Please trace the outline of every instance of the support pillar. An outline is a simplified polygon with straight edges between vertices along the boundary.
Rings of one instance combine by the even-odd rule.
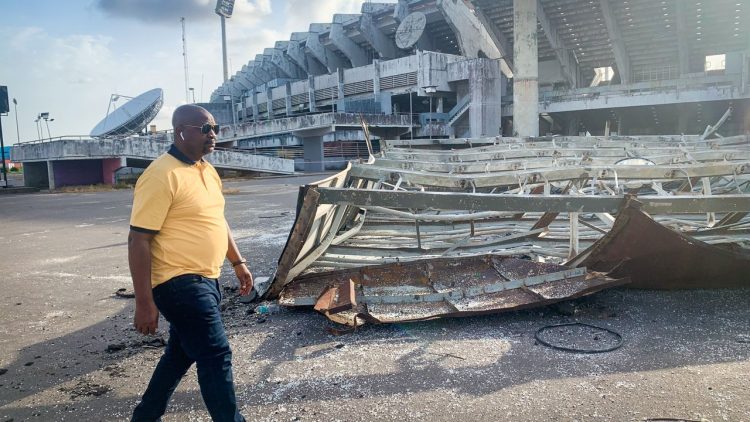
[[[290,82],[286,82],[285,87],[285,94],[286,92],[285,101],[285,108],[287,118],[292,116],[292,105],[291,101],[292,97],[291,92],[291,86]]]
[[[257,93],[254,88],[252,94],[252,104],[253,122],[257,122],[259,118]]]
[[[373,62],[374,75],[372,80],[373,82],[373,91],[376,101],[379,101],[381,89],[380,80],[380,62],[378,59],[374,59]]]
[[[52,190],[56,189],[54,166],[53,161],[47,161],[47,169],[48,183],[48,187],[51,191]]]
[[[110,158],[102,160],[102,183],[104,184],[115,185],[117,181],[115,177],[115,172],[119,169],[127,166],[127,160],[124,156],[119,158]]]
[[[515,68],[513,81],[514,85],[513,107],[514,135],[525,137],[534,137],[539,135],[539,128],[538,105],[539,100],[538,83],[538,52],[537,29],[537,2],[526,0],[513,0],[514,30],[514,60]]]
[[[338,99],[337,112],[345,112],[346,110],[345,102],[344,81],[344,69],[340,67],[337,71],[338,79],[337,77],[338,82],[337,87],[338,85]]]
[[[324,153],[324,144],[323,137],[318,136],[316,137],[308,137],[302,138],[303,147],[304,167],[304,172],[320,172],[325,170]]]
[[[501,100],[503,93],[503,87],[504,83],[500,65],[497,60],[483,59],[476,59],[469,62],[469,70],[468,74],[470,103],[469,108],[469,127],[470,137],[475,138],[493,136],[499,136],[502,132],[502,120],[501,116],[502,108]]]
[[[313,113],[317,111],[316,105],[315,94],[315,78],[312,74],[308,78],[308,98],[309,112]]]
[[[273,101],[272,89],[267,87],[266,91],[267,107],[267,120],[273,120],[274,118]]]

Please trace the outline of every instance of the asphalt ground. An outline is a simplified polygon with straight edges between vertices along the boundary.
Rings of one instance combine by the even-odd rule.
[[[750,290],[656,291],[613,289],[560,306],[494,315],[364,327],[351,334],[334,336],[325,329],[333,324],[309,308],[266,315],[254,314],[252,305],[239,303],[228,263],[220,280],[225,288],[224,320],[234,353],[234,371],[238,401],[247,420],[318,420],[323,421],[420,420],[439,421],[538,420],[750,420]],[[167,323],[160,320],[160,336],[142,337],[132,329],[133,300],[116,296],[117,289],[130,287],[126,242],[132,190],[86,193],[42,193],[0,196],[0,272],[3,276],[0,303],[0,421],[51,420],[95,421],[126,420],[147,384],[167,335]],[[323,176],[226,181],[227,218],[255,276],[270,276],[293,223],[298,186]],[[609,329],[622,336],[622,346],[614,351],[597,354],[572,353],[549,348],[535,341],[534,333],[546,325],[578,321]],[[177,389],[164,421],[208,421],[193,367]],[[549,333],[547,339],[562,345],[609,346],[617,341],[610,333],[578,327]]]

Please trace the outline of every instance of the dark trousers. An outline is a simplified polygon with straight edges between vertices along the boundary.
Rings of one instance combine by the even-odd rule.
[[[221,299],[221,293],[217,280],[203,277],[199,275],[182,275],[174,278],[155,287],[153,291],[154,300],[158,309],[170,324],[170,337],[164,353],[157,365],[141,401],[134,410],[132,421],[158,421],[165,412],[169,399],[182,378],[192,364],[196,363],[198,379],[203,400],[211,416],[214,421],[245,421],[237,409],[232,373],[231,352],[221,318],[219,306]]]

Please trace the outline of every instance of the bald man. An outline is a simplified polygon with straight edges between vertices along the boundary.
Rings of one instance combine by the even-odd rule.
[[[218,128],[212,115],[202,107],[183,104],[173,113],[174,143],[168,151],[149,165],[136,184],[128,241],[129,264],[136,298],[134,323],[136,330],[143,334],[156,333],[160,312],[170,324],[168,343],[141,401],[134,410],[132,421],[158,421],[164,413],[171,395],[190,366],[195,362],[203,401],[214,421],[244,421],[237,408],[233,382],[230,347],[224,331],[219,307],[221,296],[218,279],[225,258],[229,260],[240,283],[240,294],[247,295],[253,286],[253,278],[232,236],[224,215],[224,200],[221,181],[215,169],[202,158],[214,150]]]

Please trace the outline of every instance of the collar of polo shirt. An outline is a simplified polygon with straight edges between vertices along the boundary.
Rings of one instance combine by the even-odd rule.
[[[172,144],[169,150],[168,149],[168,153],[182,162],[183,162],[190,165],[194,165],[198,162],[192,160],[183,153],[177,148],[175,144]],[[201,158],[200,162],[204,162],[203,158]]]

